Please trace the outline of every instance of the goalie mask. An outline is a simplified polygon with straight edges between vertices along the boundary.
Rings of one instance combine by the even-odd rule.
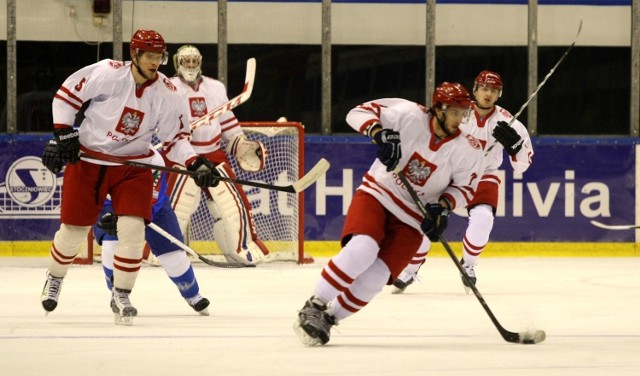
[[[202,56],[197,48],[191,45],[184,45],[178,49],[177,53],[173,57],[174,66],[177,73],[188,82],[194,82],[199,78],[201,71]]]

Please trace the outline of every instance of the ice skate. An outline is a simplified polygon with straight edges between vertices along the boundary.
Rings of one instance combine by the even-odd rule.
[[[308,346],[323,345],[329,341],[331,327],[337,325],[334,317],[326,312],[327,306],[313,296],[305,304],[298,314],[298,319],[294,322],[293,329],[299,337],[302,343]]]
[[[477,278],[476,277],[474,269],[474,265],[469,264],[465,264],[464,259],[461,259],[460,262],[461,266],[464,268],[467,275],[473,286],[475,286]],[[464,278],[462,278],[462,282],[464,286],[465,290],[466,293],[469,294],[471,290],[471,286],[468,284]]]
[[[112,293],[111,299],[110,302],[110,307],[111,309],[114,314],[119,312],[119,310],[115,302],[114,294]]]
[[[405,271],[402,271],[398,277],[393,283],[393,287],[392,294],[402,294],[408,286],[412,284],[417,278],[416,274]]]
[[[41,296],[42,305],[46,312],[46,314],[53,311],[57,307],[58,299],[60,293],[63,277],[56,277],[52,276],[48,271],[46,274],[47,279],[44,285]]]
[[[201,315],[204,316],[209,316],[208,307],[210,305],[210,301],[199,294],[198,294],[191,298],[185,298],[185,299],[192,308]]]
[[[118,310],[114,312],[114,321],[116,325],[120,325],[131,326],[133,322],[133,318],[137,315],[137,310],[132,305],[129,299],[129,297],[131,290],[120,289],[114,287],[113,292],[113,297],[116,307],[114,307]],[[111,310],[114,310],[113,306]]]

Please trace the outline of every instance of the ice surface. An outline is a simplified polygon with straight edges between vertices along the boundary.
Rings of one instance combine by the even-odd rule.
[[[188,306],[160,267],[144,266],[130,299],[139,312],[131,327],[115,326],[109,305],[110,294],[106,289],[100,266],[72,266],[64,282],[58,307],[46,317],[39,300],[45,277],[47,258],[0,258],[0,374],[5,375],[333,375],[493,375],[581,375],[640,375],[640,258],[485,258],[477,265],[478,287],[493,313],[507,330],[518,332],[543,328],[547,340],[535,346],[505,343],[474,296],[465,294],[456,268],[448,258],[432,258],[421,268],[421,282],[414,283],[401,295],[392,295],[390,285],[359,313],[340,322],[327,346],[309,348],[302,345],[291,328],[296,314],[313,291],[314,284],[327,259],[317,259],[315,264],[301,266],[290,263],[267,264],[245,269],[225,269],[195,264],[202,295],[212,300],[209,317],[200,316]]]

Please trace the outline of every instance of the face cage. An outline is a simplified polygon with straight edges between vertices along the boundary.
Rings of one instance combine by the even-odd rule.
[[[200,77],[201,69],[199,65],[198,68],[187,68],[183,67],[180,63],[178,70],[179,74],[187,81],[190,82],[194,82],[198,79],[199,75]]]

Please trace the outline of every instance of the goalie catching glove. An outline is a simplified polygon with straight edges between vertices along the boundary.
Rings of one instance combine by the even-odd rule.
[[[428,204],[425,208],[430,218],[425,218],[421,224],[421,228],[425,235],[432,241],[438,241],[448,225],[448,219],[450,211],[439,204]]]
[[[226,150],[228,154],[232,154],[234,155],[239,167],[243,170],[249,172],[255,172],[260,171],[264,168],[267,151],[261,142],[248,140],[244,134],[240,133],[234,136],[228,144]]]
[[[190,171],[196,173],[192,176],[197,186],[202,187],[216,187],[219,183],[219,179],[216,177],[220,177],[219,172],[215,168],[210,161],[203,157],[199,156],[186,168]]]

